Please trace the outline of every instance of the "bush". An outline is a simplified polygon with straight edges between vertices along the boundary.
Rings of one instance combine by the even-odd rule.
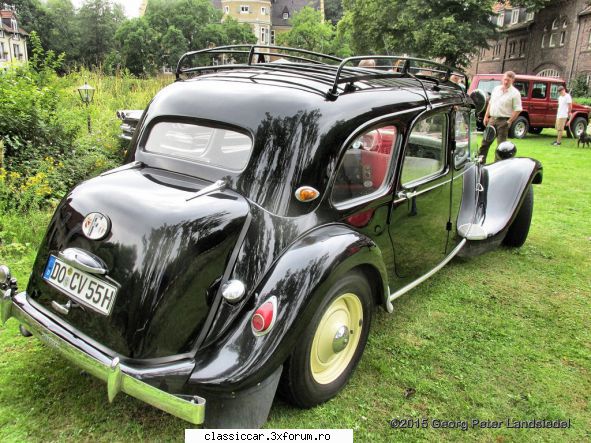
[[[578,74],[575,78],[571,85],[570,90],[571,96],[576,97],[574,96],[581,97],[589,97],[589,87],[587,82],[587,78],[585,74]]]
[[[584,105],[591,106],[591,97],[573,97],[573,102],[579,104]]]
[[[126,146],[121,143],[119,121],[116,116],[116,109],[143,109],[158,90],[174,79],[170,77],[147,80],[140,80],[124,72],[112,77],[105,76],[100,73],[81,70],[60,78],[56,73],[62,59],[49,52],[44,52],[36,38],[32,37],[33,55],[28,66],[13,66],[0,75],[0,210],[24,212],[38,208],[42,209],[54,206],[72,186],[79,182],[120,164],[124,160]],[[83,106],[76,89],[86,81],[96,88],[94,102],[88,107]],[[87,118],[90,114],[92,122],[92,134],[87,131]]]

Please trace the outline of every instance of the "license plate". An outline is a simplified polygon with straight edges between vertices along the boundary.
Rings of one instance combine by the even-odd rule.
[[[109,315],[113,307],[118,289],[117,287],[76,268],[51,255],[49,259],[43,275],[43,279],[56,288],[70,297],[75,301],[92,309],[104,315]]]

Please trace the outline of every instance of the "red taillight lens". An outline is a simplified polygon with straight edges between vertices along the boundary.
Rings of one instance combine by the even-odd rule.
[[[277,311],[277,300],[275,295],[267,300],[256,310],[251,319],[251,324],[253,332],[257,335],[264,335],[271,329],[274,324]]]

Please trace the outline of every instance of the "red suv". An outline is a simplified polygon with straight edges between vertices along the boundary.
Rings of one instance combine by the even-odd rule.
[[[555,124],[558,105],[558,86],[566,86],[564,80],[557,78],[526,75],[516,75],[514,86],[521,92],[523,112],[513,123],[510,129],[509,136],[513,138],[524,138],[528,132],[538,134],[542,132],[543,128],[554,128]],[[570,131],[577,139],[586,129],[591,108],[573,103],[573,113],[567,133]],[[478,74],[473,77],[468,93],[479,88],[490,95],[494,87],[501,84],[502,74]],[[479,118],[479,126],[482,126],[483,113]]]

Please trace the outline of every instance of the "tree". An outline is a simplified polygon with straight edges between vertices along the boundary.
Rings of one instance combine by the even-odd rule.
[[[80,59],[88,66],[97,66],[101,65],[107,54],[111,52],[114,48],[115,34],[117,29],[125,20],[123,9],[119,4],[114,4],[107,0],[85,0],[78,14],[78,22],[81,36],[80,43]]]
[[[491,0],[439,0],[435,2],[431,0],[344,0],[349,31],[355,37],[352,41],[354,50],[359,53],[382,53],[407,54],[429,58],[443,58],[449,65],[468,66],[472,55],[476,54],[481,47],[488,47],[487,41],[497,35],[496,26],[489,20],[493,5],[498,2]],[[514,6],[525,6],[535,10],[547,5],[548,0],[523,0],[510,2]]]
[[[335,28],[330,22],[323,21],[321,12],[309,7],[305,7],[295,14],[291,20],[292,27],[288,32],[278,35],[277,39],[277,43],[281,45],[299,48],[329,54],[348,55],[341,53],[347,50],[348,45],[341,45],[337,44],[337,36]]]
[[[325,0],[324,5],[325,15],[325,19],[329,21],[333,24],[336,25],[343,15],[343,9],[342,0]]]
[[[66,54],[65,59],[67,64],[74,64],[79,61],[80,49],[80,30],[77,25],[76,12],[71,0],[48,0],[46,4],[46,10],[47,20],[50,25],[48,28],[43,30],[43,35],[42,40],[45,44],[44,46],[58,54],[62,53]]]
[[[121,63],[130,70],[130,72],[136,75],[149,75],[154,73],[157,68],[156,60],[160,52],[160,46],[158,43],[158,35],[149,25],[145,19],[141,18],[134,18],[136,19],[128,20],[121,25],[115,34],[115,38],[121,59]]]
[[[169,66],[175,68],[180,58],[188,49],[188,42],[187,40],[179,29],[172,25],[171,24],[161,40],[161,53],[160,64],[163,66]]]

